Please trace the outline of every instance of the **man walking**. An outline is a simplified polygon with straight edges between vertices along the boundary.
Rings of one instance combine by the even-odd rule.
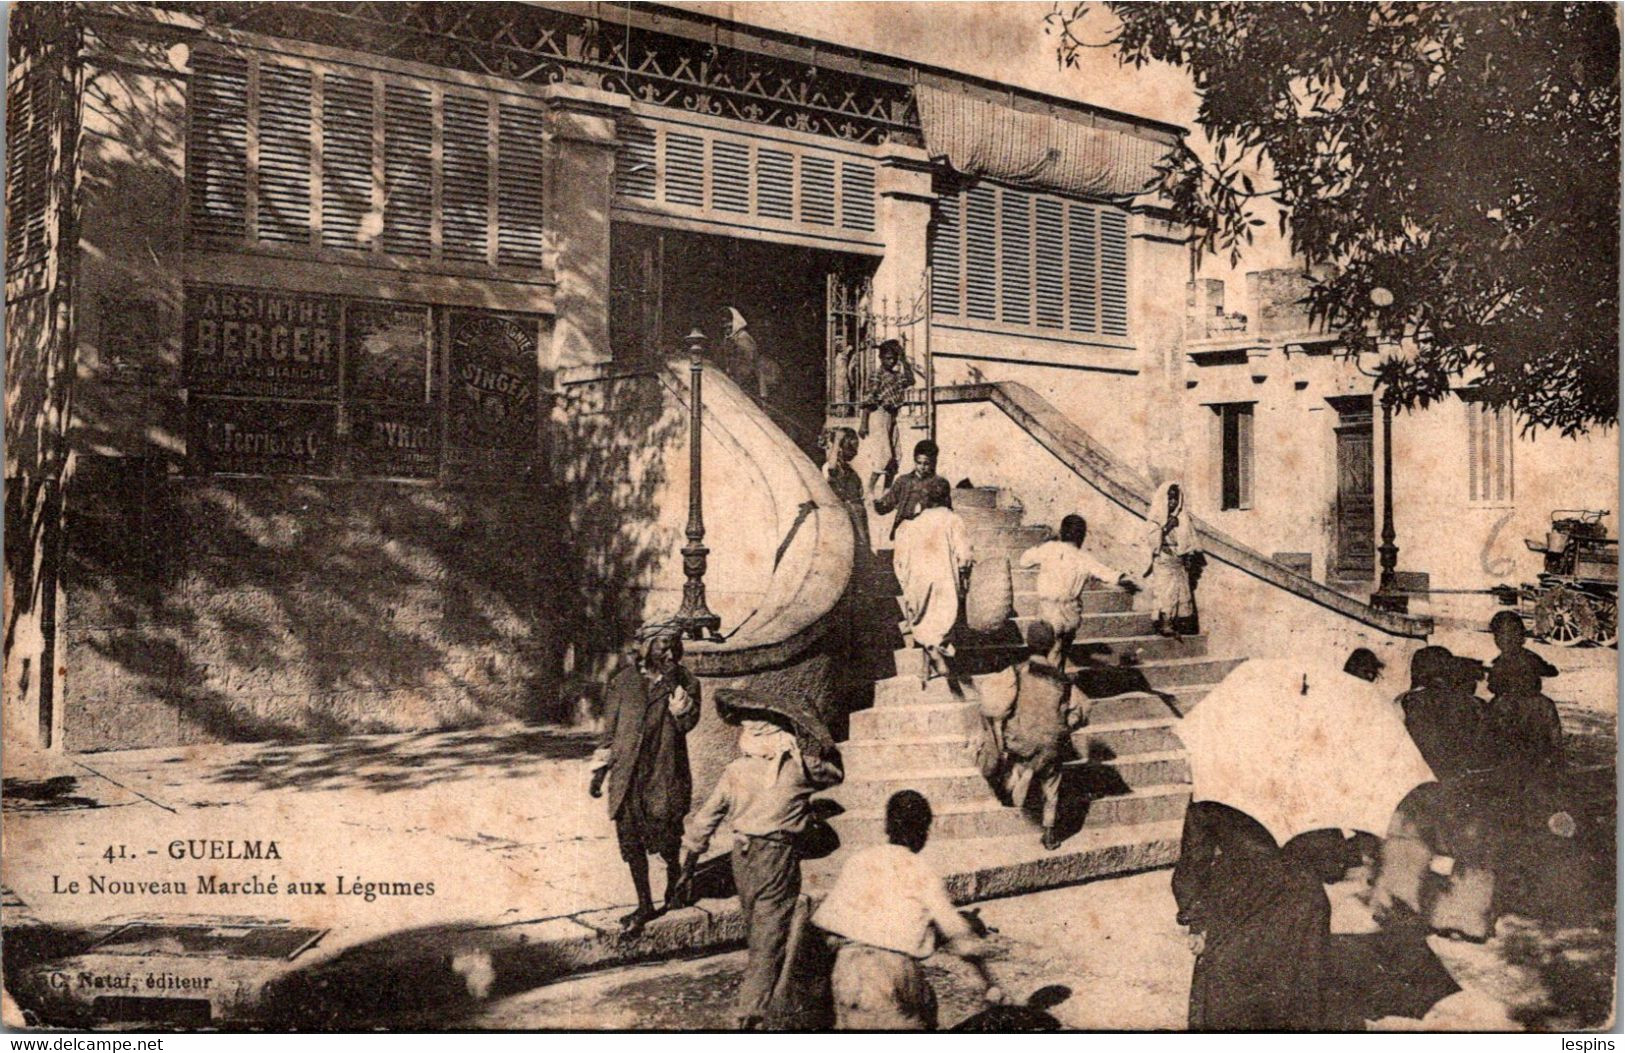
[[[781,973],[786,967],[786,950],[801,886],[799,861],[794,842],[810,822],[810,795],[843,780],[839,757],[823,728],[804,727],[800,738],[774,721],[752,717],[741,720],[740,754],[725,768],[709,798],[689,817],[683,843],[685,854],[680,888],[686,900],[695,866],[724,818],[730,819],[733,832],[731,859],[734,880],[746,922],[748,957],[738,996],[738,1019],[741,1030],[755,1030],[765,1023]],[[788,708],[735,691],[719,691],[719,707],[775,712]]]
[[[679,849],[683,822],[693,791],[685,737],[700,721],[700,688],[697,680],[682,664],[681,628],[673,623],[650,624],[638,632],[638,657],[614,674],[607,689],[603,731],[594,758],[590,794],[596,798],[604,795],[607,781],[607,809],[614,822],[621,856],[630,869],[637,898],[637,909],[621,919],[622,931],[634,936],[659,913],[653,907],[647,855],[658,854],[666,865],[666,910],[677,905],[674,895],[679,874]]]
[[[913,453],[913,471],[899,476],[887,492],[875,499],[874,508],[879,516],[896,512],[889,536],[895,539],[901,526],[919,515],[926,506],[925,497],[929,483],[936,478],[936,468],[939,451],[936,442],[926,439],[916,444]],[[951,507],[951,498],[944,507]]]

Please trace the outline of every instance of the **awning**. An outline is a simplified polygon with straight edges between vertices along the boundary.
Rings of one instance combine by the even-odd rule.
[[[1166,141],[1134,135],[1126,131],[1097,127],[1045,114],[1022,112],[1012,107],[920,83],[914,88],[926,149],[933,157],[945,157],[954,170],[969,176],[987,177],[1015,185],[1090,197],[1129,198],[1146,191],[1158,177],[1154,166],[1174,149]]]

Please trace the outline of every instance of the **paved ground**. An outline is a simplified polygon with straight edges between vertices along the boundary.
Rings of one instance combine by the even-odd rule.
[[[1062,1027],[1086,1030],[1156,1030],[1184,1028],[1192,960],[1182,931],[1175,924],[1168,870],[1157,871],[984,903],[978,909],[1003,951],[989,968],[1015,1002],[1043,1006]],[[1480,946],[1434,937],[1429,944],[1464,990],[1441,1003],[1423,1020],[1392,1017],[1372,1023],[1378,1030],[1577,1030],[1597,1027],[1606,1020],[1613,983],[1612,931],[1599,929],[1547,932],[1510,918],[1497,937]],[[562,1028],[725,1029],[733,1024],[733,1000],[745,954],[739,953],[618,969],[578,977],[498,1000],[469,1014],[458,1026],[492,1029]],[[939,955],[927,967],[941,1002],[941,1026],[950,1027],[982,1009],[979,988],[963,964]],[[1339,929],[1363,931],[1357,905],[1334,889]]]

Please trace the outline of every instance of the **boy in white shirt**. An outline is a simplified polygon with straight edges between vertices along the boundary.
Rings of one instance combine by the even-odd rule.
[[[1133,592],[1137,587],[1128,576],[1109,567],[1082,549],[1088,531],[1086,520],[1079,514],[1065,516],[1060,527],[1060,539],[1044,542],[1023,552],[1018,563],[1023,567],[1038,567],[1036,590],[1039,602],[1039,614],[1055,634],[1046,661],[1060,672],[1064,672],[1067,654],[1081,624],[1082,610],[1081,596],[1092,578],[1106,582],[1114,580],[1119,587]]]

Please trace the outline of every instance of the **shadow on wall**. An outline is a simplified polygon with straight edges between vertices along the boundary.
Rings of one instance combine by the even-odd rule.
[[[78,750],[228,740],[328,738],[349,733],[454,728],[510,719],[555,720],[570,716],[557,676],[577,610],[566,522],[553,490],[535,478],[440,486],[343,479],[187,477],[181,370],[182,252],[184,85],[166,58],[168,40],[117,42],[118,67],[96,64],[86,92],[87,121],[80,290],[76,303],[79,348],[86,352],[75,383],[73,441],[80,458],[67,498],[70,533],[64,554],[65,746]],[[125,339],[150,321],[149,341]],[[27,518],[8,505],[8,528]]]

